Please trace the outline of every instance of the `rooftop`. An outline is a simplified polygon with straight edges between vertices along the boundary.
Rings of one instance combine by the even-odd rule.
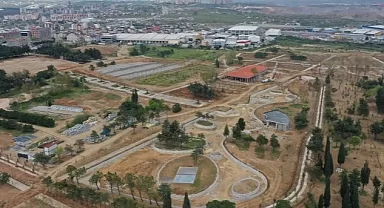
[[[258,29],[258,26],[235,26],[231,28],[230,27],[229,31],[254,31]]]
[[[160,41],[165,40],[176,40],[184,38],[188,36],[196,36],[197,34],[188,33],[168,34],[148,33],[140,33],[134,34],[128,33],[125,33],[121,34],[117,34],[116,36],[117,40],[160,40]]]
[[[267,67],[263,65],[247,65],[249,66],[242,67],[236,70],[227,73],[223,76],[227,76],[239,78],[251,78],[255,76],[255,74],[253,71],[253,69],[256,69],[258,73],[262,72],[268,69],[267,68]]]
[[[290,120],[289,116],[282,112],[278,110],[273,110],[264,113],[265,119],[266,120],[271,121],[277,123],[288,125],[289,125],[290,121]]]

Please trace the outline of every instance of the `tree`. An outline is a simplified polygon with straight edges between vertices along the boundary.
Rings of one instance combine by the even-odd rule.
[[[361,138],[358,136],[353,136],[350,140],[349,142],[353,147],[355,150],[356,146],[360,145],[361,141]]]
[[[190,200],[189,200],[187,192],[185,192],[185,194],[182,208],[191,208]]]
[[[4,172],[0,172],[0,184],[4,184],[8,183],[10,179],[10,175],[8,173]]]
[[[168,184],[161,184],[158,189],[159,195],[161,196],[163,203],[163,208],[172,208],[171,191],[170,185]]]
[[[137,207],[137,203],[135,201],[125,197],[119,197],[115,199],[114,200],[112,203],[112,207],[115,208],[135,208]]]
[[[216,200],[212,200],[214,201],[211,201],[206,204],[206,208],[235,208],[236,206],[237,205],[233,202],[226,200],[220,201]]]
[[[272,134],[270,140],[270,146],[272,147],[272,151],[275,151],[276,148],[280,148],[280,145],[276,135],[274,134]]]
[[[93,71],[95,70],[94,64],[93,66],[92,63],[89,67],[90,70]]]
[[[138,96],[137,91],[135,88],[134,91],[132,93],[131,97],[131,101],[134,103],[138,103]]]
[[[105,65],[103,61],[100,61],[96,63],[96,66],[99,67],[103,67]]]
[[[103,173],[99,171],[98,171],[92,175],[89,180],[90,185],[91,184],[94,184],[96,186],[97,190],[99,190],[99,186],[98,185],[103,177]]]
[[[83,140],[82,139],[78,139],[78,141],[77,139],[74,145],[75,146],[77,146],[77,152],[81,152],[84,151],[84,144],[85,144]]]
[[[34,162],[40,163],[45,169],[45,165],[50,161],[51,157],[47,155],[46,156],[44,152],[39,152],[41,153],[36,153],[34,157]]]
[[[120,190],[120,186],[122,186],[124,184],[123,181],[117,173],[115,172],[113,175],[113,180],[117,188],[119,196],[121,194]]]
[[[351,189],[350,192],[350,198],[351,208],[358,208],[360,207],[359,198],[359,193],[358,188],[356,184],[351,184],[350,189]]]
[[[65,148],[64,149],[65,151],[70,153],[71,156],[73,156],[74,150],[72,145],[66,144]]]
[[[345,193],[342,198],[342,208],[351,208],[352,206],[351,201],[350,190],[349,186],[348,186],[345,192]]]
[[[329,85],[331,81],[330,76],[328,73],[325,80],[325,82],[328,86]]]
[[[245,128],[246,124],[244,120],[244,118],[239,118],[239,119],[236,125],[240,128],[240,129],[242,132]]]
[[[194,162],[194,165],[197,166],[199,159],[201,156],[201,151],[197,148],[195,148],[193,152],[192,151],[191,156]]]
[[[79,180],[81,177],[82,176],[86,173],[86,168],[84,167],[82,167],[75,170],[75,175],[77,183],[78,184],[79,184]]]
[[[370,174],[371,170],[370,169],[367,161],[366,160],[362,169],[361,168],[360,176],[362,187],[363,191],[364,190],[364,186],[368,184],[369,182]]]
[[[339,148],[338,153],[338,163],[340,166],[340,168],[343,163],[344,165],[346,155],[346,151],[344,143],[342,142]]]
[[[181,111],[182,109],[179,103],[177,103],[172,106],[172,111],[173,113],[177,113]]]
[[[264,136],[265,135],[259,134],[256,140],[256,141],[260,146],[261,147],[262,147],[268,143],[268,139]]]
[[[367,101],[365,99],[361,98],[359,101],[359,105],[357,109],[358,115],[360,115],[364,117],[368,116],[369,114],[369,109]]]
[[[72,165],[68,165],[66,168],[66,172],[68,176],[71,181],[72,183],[73,181],[74,176],[75,178],[75,172],[77,169],[76,167]]]
[[[297,114],[294,118],[295,124],[295,128],[299,130],[303,129],[307,127],[309,122],[307,116],[308,118],[308,112],[309,108],[303,108],[300,113]]]
[[[64,152],[64,148],[60,146],[59,148],[58,146],[55,153],[59,162],[61,161],[62,156]]]
[[[375,207],[378,203],[379,197],[379,190],[381,185],[381,181],[379,180],[377,176],[375,176],[372,180],[372,182],[374,187],[374,191],[372,199],[372,201]]]
[[[374,123],[370,125],[370,131],[374,136],[374,140],[378,139],[377,138],[377,134],[378,135],[384,132],[384,127],[381,122],[377,121],[375,122]]]
[[[216,68],[220,68],[220,63],[218,59],[216,59],[215,62]]]
[[[345,193],[349,192],[349,182],[347,173],[343,172],[341,175],[341,182],[340,189],[339,193],[340,191],[340,195],[342,198],[347,194]]]
[[[104,177],[109,184],[110,186],[110,190],[112,194],[113,192],[113,186],[115,182],[114,179],[115,179],[114,174],[108,171],[107,174],[104,174]]]
[[[92,130],[90,137],[91,141],[94,143],[98,143],[99,141],[100,136],[96,131]]]
[[[312,135],[308,145],[308,149],[309,149],[315,153],[319,152],[323,150],[323,134],[321,129],[317,127],[315,127],[312,131]]]
[[[116,65],[116,63],[113,59],[113,61],[111,61],[109,65]]]
[[[134,200],[136,200],[134,194],[134,189],[136,186],[136,180],[137,180],[135,175],[131,173],[127,173],[124,178],[125,182],[127,186],[130,190],[132,196]]]
[[[148,197],[149,195],[150,204],[152,204],[152,200],[151,200],[152,198],[150,197],[151,191],[154,187],[156,183],[156,182],[153,176],[144,176],[144,184],[143,191],[145,192]]]
[[[330,202],[331,198],[330,183],[330,179],[328,176],[326,179],[326,184],[324,192],[324,205],[326,208],[330,207],[331,203]]]
[[[145,189],[145,176],[141,175],[139,175],[138,178],[137,176],[135,181],[136,189],[138,190],[141,201],[143,201],[142,195],[142,191],[146,190]]]
[[[223,134],[226,138],[230,135],[228,134],[230,134],[229,129],[227,124],[226,123]]]
[[[384,113],[384,88],[382,87],[380,87],[377,92],[376,99],[376,104],[379,115],[380,114]]]
[[[262,58],[263,59],[267,57],[268,55],[268,53],[262,52],[256,52],[254,56],[256,58]]]
[[[323,208],[324,206],[324,196],[322,193],[319,197],[318,203],[317,206],[318,204],[317,208]]]
[[[240,139],[241,137],[241,130],[239,126],[238,125],[234,125],[236,126],[232,127],[232,137],[236,139]]]
[[[286,200],[277,200],[276,204],[276,208],[292,208],[291,203],[290,205],[290,201]]]

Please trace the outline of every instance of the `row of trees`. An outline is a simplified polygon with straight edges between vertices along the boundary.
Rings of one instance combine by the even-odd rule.
[[[36,50],[36,53],[51,56],[49,57],[60,58],[62,55],[64,59],[71,61],[83,63],[88,62],[91,60],[95,60],[103,58],[100,52],[100,51],[94,48],[86,49],[85,49],[83,53],[81,50],[73,50],[61,44],[57,43],[58,44],[47,44],[40,47]]]
[[[171,124],[168,120],[165,120],[162,126],[162,130],[160,134],[158,136],[159,141],[165,145],[169,148],[180,148],[184,146],[188,141],[189,137],[185,132],[183,128],[178,121],[174,120]]]
[[[6,120],[0,119],[0,127],[9,130],[14,130],[21,131],[23,133],[33,133],[34,131],[34,129],[32,125],[24,124],[19,123],[14,120]]]
[[[196,83],[192,83],[188,86],[188,90],[196,97],[206,99],[211,99],[216,97],[216,93],[214,89],[209,86],[208,85],[195,82]]]
[[[16,120],[20,122],[26,123],[34,125],[37,125],[45,127],[53,127],[55,126],[55,122],[54,119],[45,115],[35,114],[36,113],[31,113],[16,111],[7,111],[3,109],[0,109],[0,117],[2,117],[8,119],[12,119]]]
[[[295,124],[295,128],[299,130],[303,129],[307,127],[309,122],[308,119],[308,114],[309,108],[305,107],[303,108],[302,108],[301,112],[298,113],[294,118]]]
[[[29,47],[29,46],[26,45],[21,47],[13,46],[4,46],[0,45],[0,59],[5,59],[22,56],[23,55],[28,53],[31,51]]]
[[[0,69],[0,94],[2,94],[6,93],[12,89],[16,88],[20,88],[26,83],[28,78],[30,77],[29,71],[25,70],[21,72],[15,72],[9,76],[4,70]]]

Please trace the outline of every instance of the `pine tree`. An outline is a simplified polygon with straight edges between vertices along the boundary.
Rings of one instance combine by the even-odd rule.
[[[317,205],[318,208],[323,208],[324,206],[324,196],[322,193],[319,197],[318,204],[317,203],[318,207]]]
[[[330,187],[330,179],[328,176],[326,179],[326,184],[324,192],[324,205],[326,208],[330,207],[331,194]]]
[[[186,191],[184,198],[183,204],[182,208],[191,208],[190,200],[189,200],[187,192]]]
[[[343,163],[344,165],[346,154],[346,152],[344,143],[342,142],[339,148],[338,155],[338,163],[340,166],[340,168]]]
[[[381,181],[379,180],[377,176],[375,176],[372,180],[373,185],[374,187],[374,191],[372,199],[372,201],[375,207],[378,203],[379,197],[379,194],[380,190],[379,190],[381,185]]]
[[[384,88],[382,87],[380,87],[377,92],[376,99],[376,104],[378,113],[384,113]]]
[[[349,183],[347,174],[343,172],[341,176],[340,194],[340,195],[342,198],[347,194],[345,193],[349,192]]]
[[[228,125],[226,123],[225,128],[223,134],[226,138],[228,137],[230,132],[229,131]]]
[[[244,118],[239,118],[238,123],[237,121],[237,125],[240,129],[242,132],[245,128],[246,124],[244,120]]]
[[[370,173],[371,171],[369,167],[368,168],[368,163],[367,160],[364,164],[363,168],[361,169],[361,173],[360,177],[362,185],[362,189],[364,190],[364,186],[368,184],[369,183]]]

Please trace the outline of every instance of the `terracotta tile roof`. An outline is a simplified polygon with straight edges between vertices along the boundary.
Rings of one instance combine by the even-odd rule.
[[[223,76],[226,76],[238,78],[245,78],[245,79],[254,77],[255,75],[253,71],[252,73],[252,69],[256,69],[258,73],[262,72],[268,69],[267,68],[267,67],[263,65],[247,65],[249,66],[242,67],[230,72],[227,73]]]

